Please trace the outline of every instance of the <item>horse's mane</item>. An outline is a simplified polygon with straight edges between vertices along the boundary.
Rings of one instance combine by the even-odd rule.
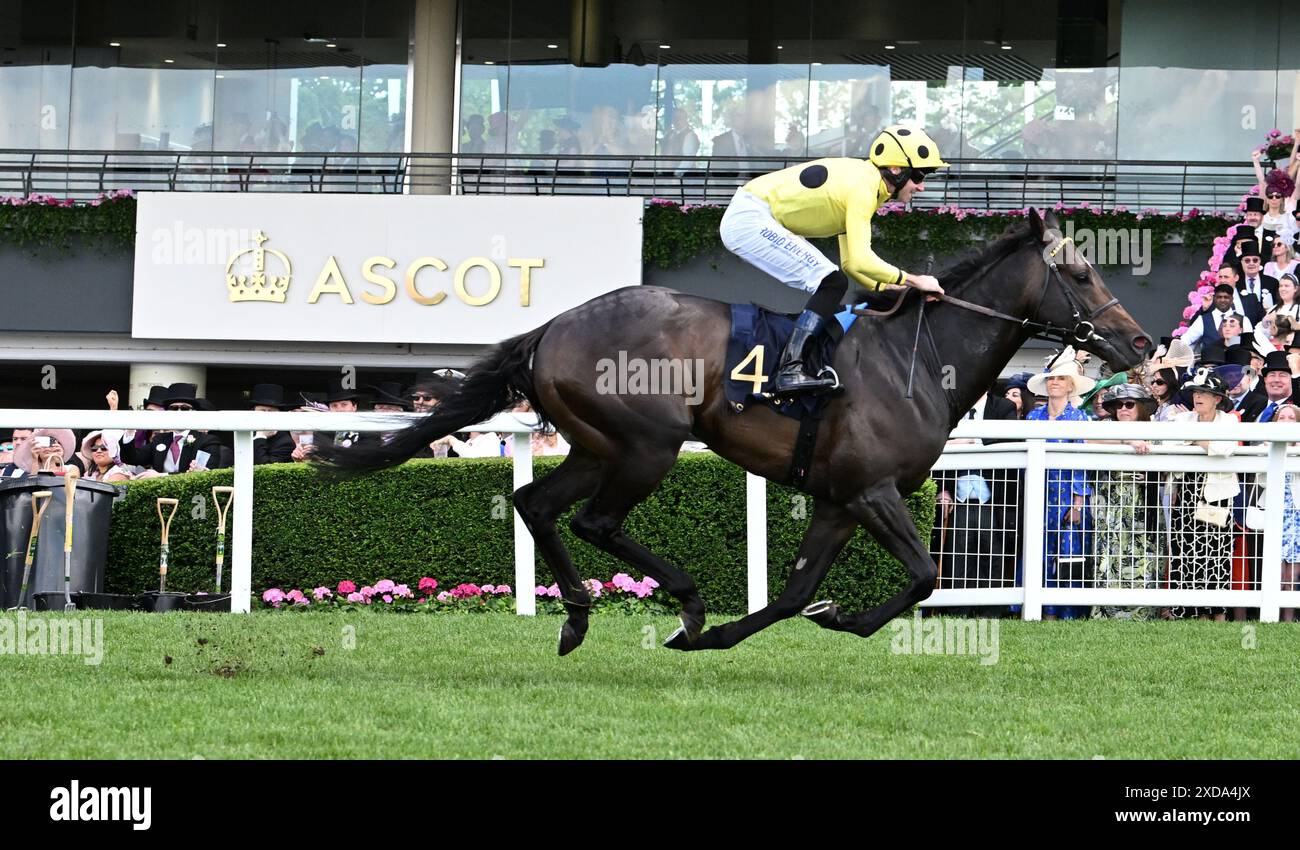
[[[1010,226],[980,253],[968,259],[961,261],[937,275],[945,289],[964,283],[998,261],[1004,259],[1027,242],[1032,233],[1029,223],[1025,221]]]

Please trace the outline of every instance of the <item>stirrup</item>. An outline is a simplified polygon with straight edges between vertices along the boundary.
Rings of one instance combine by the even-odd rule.
[[[800,376],[804,378],[806,383],[802,386],[797,386],[783,390],[777,388],[775,378],[773,382],[773,389],[763,394],[767,399],[792,398],[807,394],[820,395],[841,392],[843,388],[837,373],[831,366],[823,366],[815,376],[809,376],[801,371]],[[814,381],[831,381],[831,384],[813,385],[807,385]]]

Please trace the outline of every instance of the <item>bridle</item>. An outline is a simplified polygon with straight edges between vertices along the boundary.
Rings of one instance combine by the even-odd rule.
[[[1034,338],[1066,345],[1076,345],[1088,342],[1104,343],[1104,339],[1097,334],[1094,320],[1105,311],[1119,304],[1118,298],[1114,297],[1085,316],[1085,309],[1062,276],[1056,257],[1067,244],[1073,244],[1073,239],[1050,230],[1057,242],[1047,252],[1043,284],[1032,317],[1038,317],[1053,279],[1057,282],[1072,312],[1073,328],[1031,318],[1021,318],[946,294],[940,297],[941,301],[966,310],[1018,324]],[[863,309],[855,310],[859,315],[888,316],[897,311],[907,296],[908,290],[904,290],[892,308],[886,311]],[[1004,257],[987,266],[974,280],[978,281],[993,270]],[[920,308],[923,314],[926,304],[924,300]]]

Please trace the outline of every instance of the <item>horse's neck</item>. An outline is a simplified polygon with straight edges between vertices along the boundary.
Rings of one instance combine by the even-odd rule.
[[[1018,323],[981,314],[952,305],[931,305],[927,309],[929,323],[941,365],[941,372],[934,377],[937,388],[950,379],[956,383],[950,392],[939,391],[942,403],[947,404],[949,425],[953,428],[990,386],[1025,340],[1026,334]],[[980,279],[952,293],[956,297],[1015,316],[1024,316],[1029,300],[1037,296],[1037,282],[1025,255],[1033,252],[1022,252],[1004,260]],[[1027,287],[1015,283],[1026,280],[1034,281]]]

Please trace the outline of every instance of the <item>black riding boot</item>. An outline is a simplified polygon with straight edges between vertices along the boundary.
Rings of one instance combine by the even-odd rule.
[[[820,378],[807,373],[805,367],[805,354],[808,347],[824,327],[827,320],[816,312],[805,309],[796,321],[791,335],[781,355],[777,374],[773,383],[772,395],[794,395],[824,391],[837,387],[838,381],[833,377]]]

